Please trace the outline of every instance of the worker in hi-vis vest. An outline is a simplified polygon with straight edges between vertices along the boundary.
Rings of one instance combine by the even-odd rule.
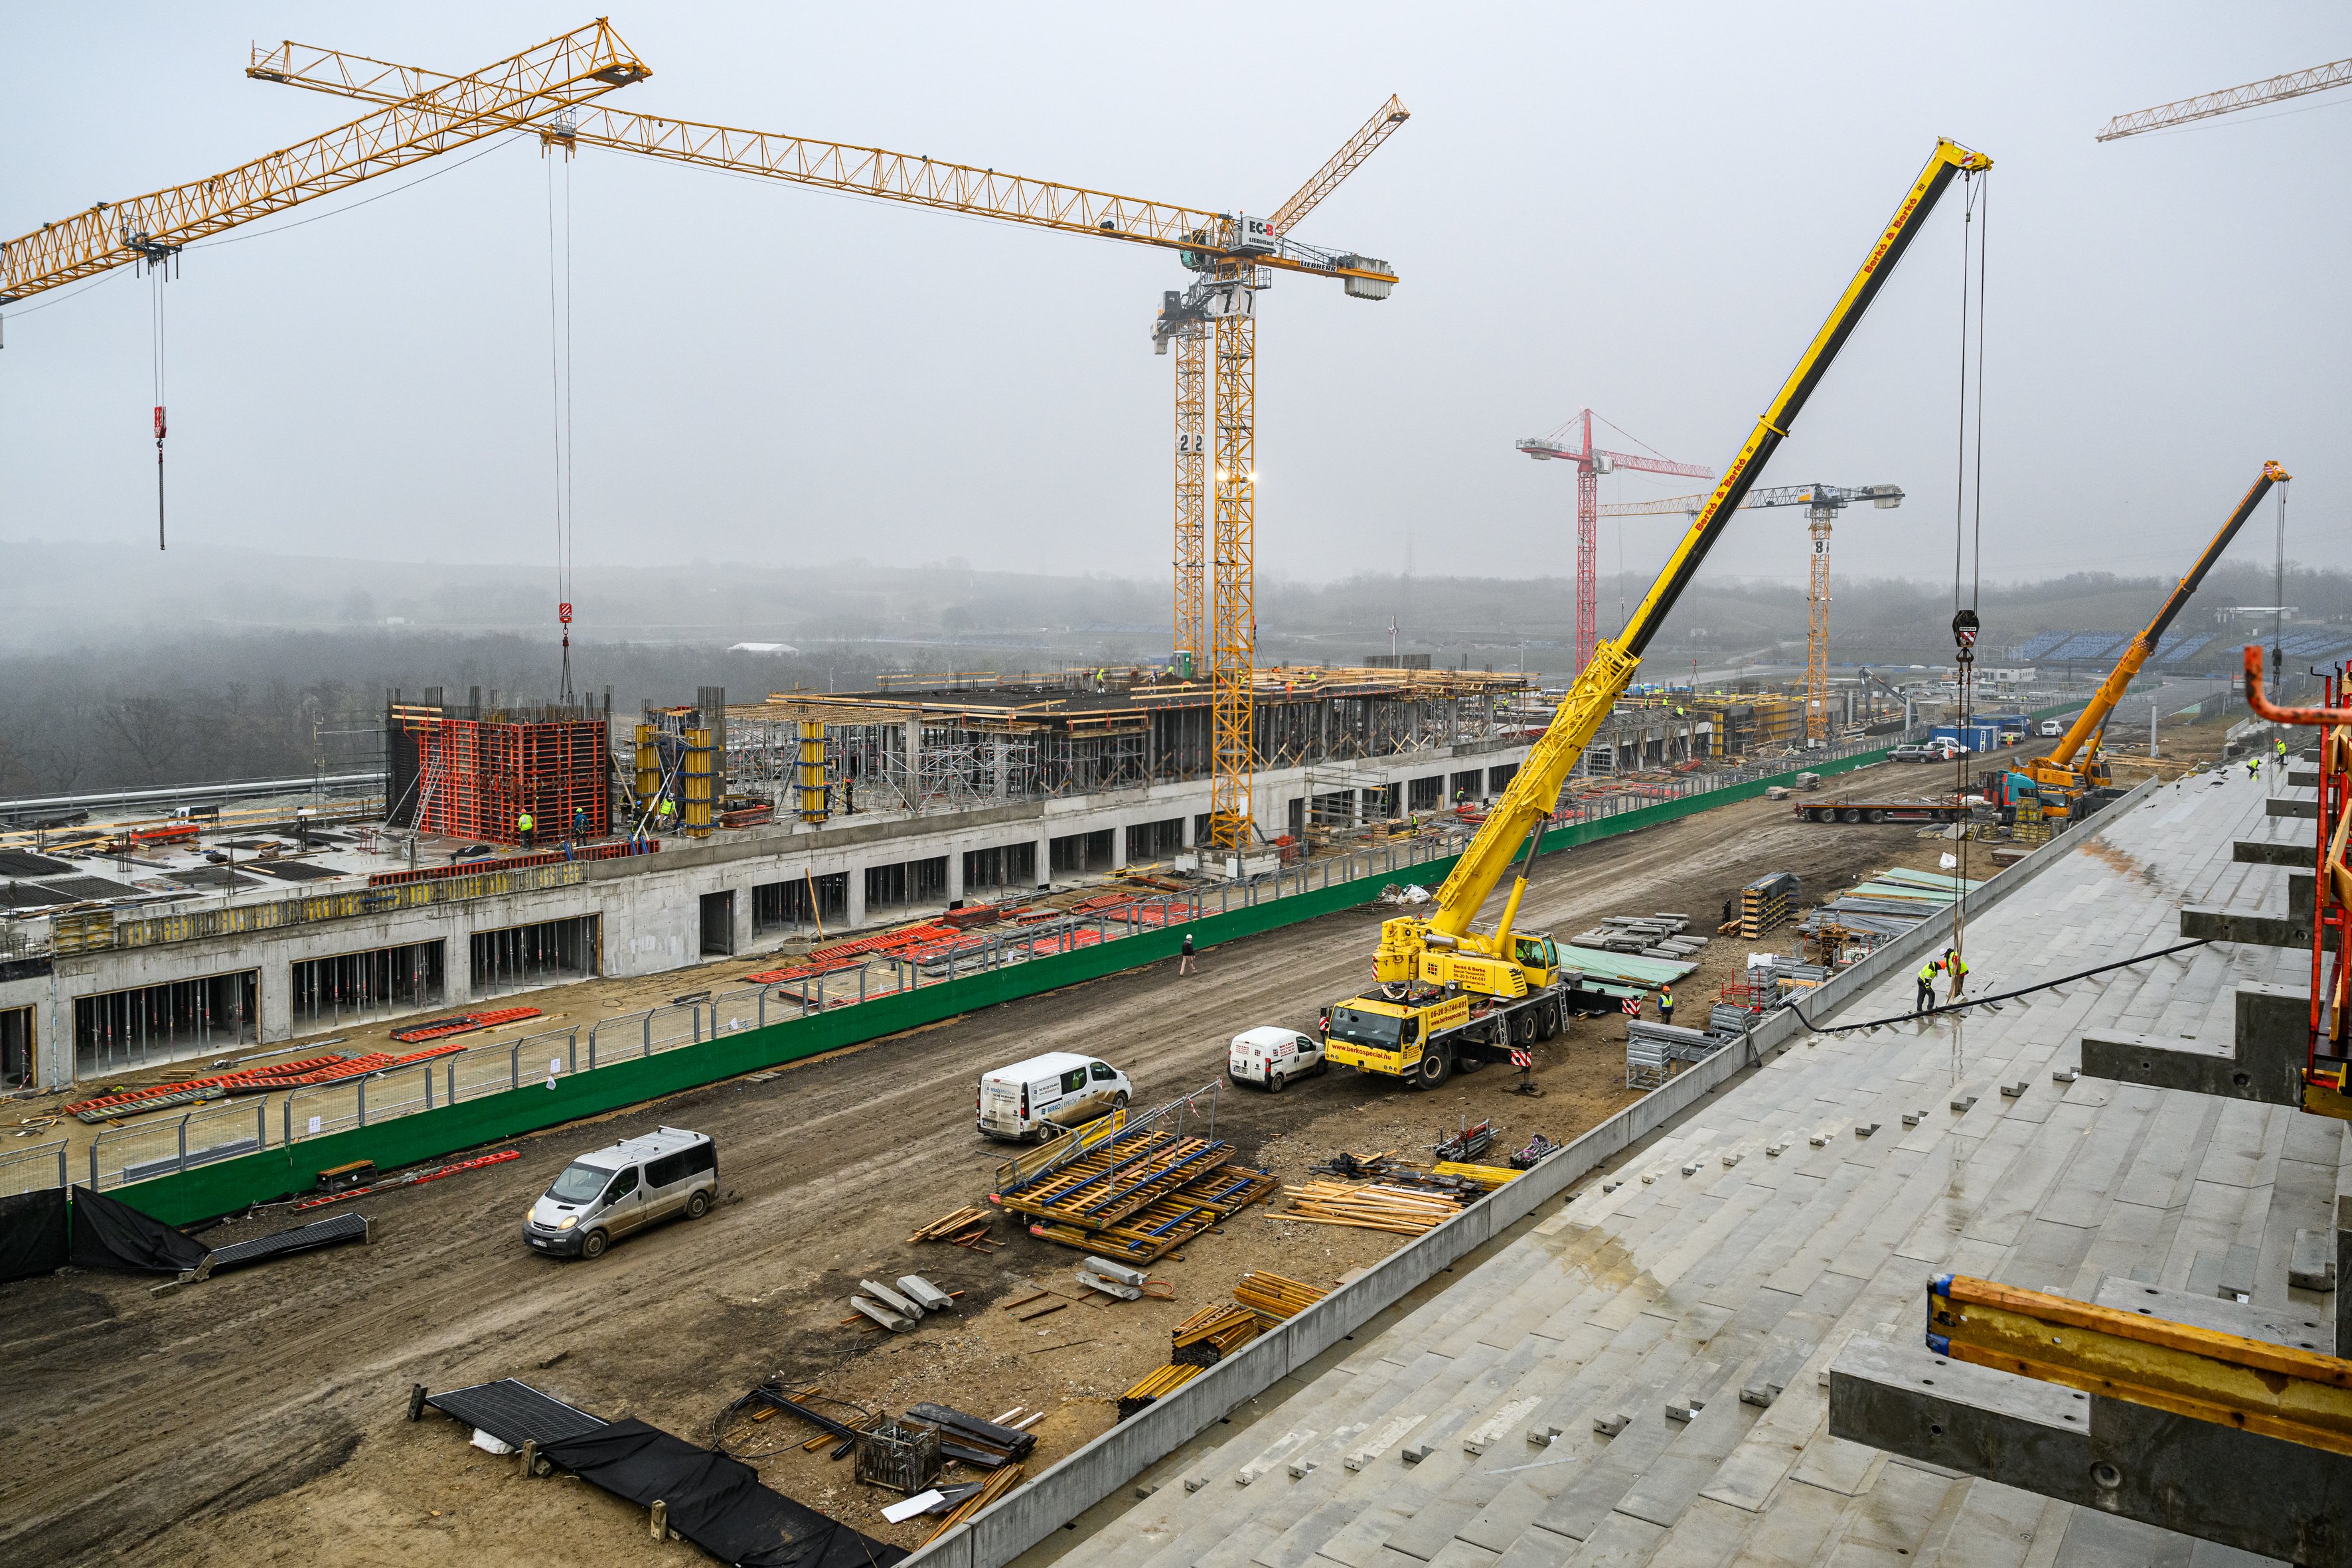
[[[535,824],[531,813],[527,808],[520,812],[517,819],[518,839],[522,847],[526,849],[532,847]]]
[[[1936,979],[1942,968],[1940,962],[1931,959],[1923,964],[1916,976],[1916,994],[1915,1003],[1915,1012],[1926,1012],[1934,1005],[1934,987]]]
[[[1948,982],[1947,1001],[1955,1002],[1958,1000],[1969,972],[1969,965],[1956,948],[1948,948],[1943,964]]]

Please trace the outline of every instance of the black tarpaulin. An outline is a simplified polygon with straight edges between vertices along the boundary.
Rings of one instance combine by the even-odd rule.
[[[271,1258],[351,1241],[366,1241],[370,1221],[364,1216],[352,1212],[269,1235],[211,1249],[209,1272],[214,1275]]]
[[[543,1457],[605,1490],[645,1507],[663,1500],[668,1524],[688,1540],[736,1568],[890,1568],[909,1555],[902,1549],[883,1544],[762,1486],[751,1466],[703,1448],[632,1418],[541,1448]]]
[[[50,1273],[69,1260],[66,1193],[59,1187],[0,1197],[0,1283]]]
[[[79,1185],[73,1189],[70,1260],[75,1266],[117,1271],[177,1273],[196,1268],[210,1250],[204,1245],[126,1204]]]

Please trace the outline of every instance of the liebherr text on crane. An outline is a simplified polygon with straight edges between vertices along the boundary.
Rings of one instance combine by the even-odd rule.
[[[1491,1061],[1558,1032],[1568,1016],[1595,1000],[1576,972],[1564,968],[1550,936],[1514,930],[1530,865],[1564,781],[1629,681],[1646,647],[1790,428],[1799,412],[1956,174],[1973,178],[1991,166],[1989,157],[1942,139],[1831,312],[1618,637],[1601,643],[1503,796],[1435,896],[1433,915],[1402,915],[1383,922],[1373,989],[1339,1003],[1330,1012],[1328,1059],[1366,1071],[1402,1077],[1425,1089],[1444,1082],[1457,1061]],[[1470,925],[1525,845],[1525,858],[1494,931],[1475,932]]]

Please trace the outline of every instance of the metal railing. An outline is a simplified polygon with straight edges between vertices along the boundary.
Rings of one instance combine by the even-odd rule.
[[[59,1138],[29,1148],[0,1153],[0,1196],[10,1196],[68,1184],[67,1139]]]

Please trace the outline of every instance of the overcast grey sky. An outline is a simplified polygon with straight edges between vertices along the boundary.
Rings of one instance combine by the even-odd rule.
[[[1222,210],[1271,211],[1392,90],[1413,119],[1298,231],[1306,241],[1391,258],[1402,280],[1384,304],[1286,276],[1260,303],[1259,570],[1317,580],[1413,562],[1421,573],[1548,574],[1572,563],[1572,474],[1512,449],[1587,405],[1674,458],[1719,467],[1734,451],[1941,132],[1991,154],[1985,572],[2181,571],[2267,457],[2292,468],[2294,554],[2339,556],[2352,528],[2346,465],[2350,89],[2105,146],[2092,135],[2110,115],[2352,53],[2341,5],[1468,6],[801,6],[645,4],[612,17],[654,76],[605,100],[616,108],[862,142]],[[572,167],[577,520],[582,560],[996,562],[1020,570],[1160,575],[1169,561],[1171,360],[1150,352],[1152,309],[1185,275],[1166,254],[586,150]],[[167,293],[173,540],[357,557],[502,561],[545,572],[552,555],[547,165],[520,141],[456,168],[456,153],[191,248]],[[0,234],[230,166],[356,116],[360,106],[245,79],[247,41],[289,37],[450,70],[470,70],[587,20],[584,6],[416,4],[16,6],[1,125]],[[1836,538],[1839,572],[1949,578],[1960,213],[1947,202],[1780,453],[1766,482],[1900,483],[1908,505],[1853,513]],[[121,275],[49,310],[9,309],[0,364],[0,535],[153,551],[148,283]],[[1800,513],[1747,513],[1709,574],[1796,580],[1804,569]],[[1625,564],[1646,571],[1680,523],[1647,519],[1623,529]],[[1604,500],[1678,492],[1679,481],[1604,480]],[[1602,569],[1618,566],[1618,525],[1603,523]],[[2268,552],[2267,518],[2237,548]]]

